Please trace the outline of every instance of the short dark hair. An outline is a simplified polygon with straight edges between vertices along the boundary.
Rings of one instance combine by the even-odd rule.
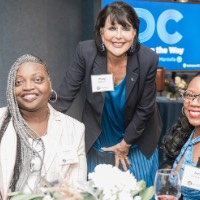
[[[107,17],[110,16],[111,22],[113,25],[116,22],[125,27],[127,26],[127,21],[129,22],[136,31],[136,34],[133,42],[135,47],[136,52],[139,49],[140,45],[139,40],[138,42],[139,26],[140,22],[139,18],[136,13],[136,12],[133,7],[126,3],[119,1],[118,2],[114,2],[104,7],[100,12],[97,18],[96,24],[95,27],[95,40],[98,52],[101,53],[101,49],[102,41],[101,36],[100,29],[104,27]],[[129,52],[128,50],[127,54]]]

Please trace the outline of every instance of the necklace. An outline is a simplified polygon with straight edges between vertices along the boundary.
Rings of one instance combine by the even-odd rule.
[[[113,62],[108,62],[107,65],[108,69],[107,67],[108,74],[109,73],[113,75],[113,79],[114,85],[116,85],[122,81],[124,77],[125,75],[126,77],[126,71],[127,59],[124,59],[122,62],[118,63],[115,66],[111,63]]]
[[[27,124],[29,129],[28,135],[30,135],[28,136],[34,139],[37,139],[42,137],[46,135],[47,135],[48,123],[49,118],[50,114],[49,108],[48,108],[46,120],[46,128],[44,132],[45,133],[40,134],[38,133],[32,128]]]
[[[112,73],[114,85],[115,85],[117,80],[115,75],[113,74],[115,73]]]

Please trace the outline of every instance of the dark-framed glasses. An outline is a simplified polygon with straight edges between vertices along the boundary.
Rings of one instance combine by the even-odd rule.
[[[40,139],[33,139],[32,144],[32,154],[31,158],[30,169],[31,173],[40,172],[42,168],[44,157],[45,151],[44,144],[42,140],[42,139],[38,138]]]
[[[200,94],[195,94],[194,92],[187,90],[179,90],[180,95],[183,99],[184,101],[189,102],[193,101],[196,97],[199,104],[200,102]]]

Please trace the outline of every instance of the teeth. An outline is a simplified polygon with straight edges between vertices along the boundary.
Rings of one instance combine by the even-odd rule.
[[[123,43],[113,43],[114,46],[119,47],[123,46]]]
[[[195,117],[198,116],[200,116],[200,112],[194,111],[190,111],[190,114]]]
[[[28,94],[30,95],[26,95],[22,98],[29,101],[30,101],[36,98],[36,95],[34,94]]]

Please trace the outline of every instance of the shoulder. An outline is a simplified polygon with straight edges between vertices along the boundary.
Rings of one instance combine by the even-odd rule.
[[[8,112],[8,108],[7,107],[3,107],[1,108],[0,109],[0,125],[1,125],[8,113],[6,112]],[[6,113],[7,113],[7,114],[6,115]]]
[[[67,122],[68,126],[70,123],[73,127],[73,128],[77,129],[81,129],[84,130],[85,128],[84,124],[76,119],[72,117],[68,116],[70,115],[64,114],[59,112],[59,113],[62,117],[65,122]]]
[[[4,107],[0,108],[0,118],[3,117],[7,110],[7,107]]]
[[[0,114],[5,112],[7,109],[7,107],[1,107],[0,110]]]
[[[158,54],[156,52],[149,48],[143,45],[141,45],[139,50],[138,53],[138,54],[142,56],[145,55],[149,57],[158,57]]]
[[[97,50],[96,45],[94,40],[87,40],[85,41],[81,41],[78,43],[77,50],[78,51],[85,55],[90,56],[94,54],[95,56],[97,52]]]
[[[94,40],[84,40],[86,41],[81,41],[77,44],[84,47],[92,48],[96,48],[96,45]]]
[[[85,127],[83,123],[74,118],[69,116],[70,115],[64,114],[56,110],[50,105],[49,104],[50,112],[53,116],[56,121],[60,121],[61,124],[60,124],[64,129],[68,129],[68,131],[76,132],[76,131],[84,133],[85,129]]]
[[[84,142],[85,134],[85,127],[83,123],[79,121],[74,118],[73,118],[66,114],[64,114],[60,112],[56,111],[59,116],[60,120],[60,125],[64,134],[62,134],[63,139],[65,139],[68,141],[73,141],[73,144],[77,144],[78,145],[82,142]]]
[[[141,66],[150,66],[154,68],[157,68],[159,59],[159,57],[157,53],[151,49],[145,46],[141,45],[139,51],[137,52],[138,58],[139,61]]]

